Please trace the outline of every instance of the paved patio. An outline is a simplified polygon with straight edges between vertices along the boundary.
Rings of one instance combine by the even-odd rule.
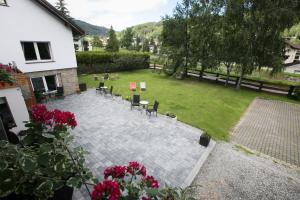
[[[270,100],[256,99],[251,105],[245,115],[235,129],[233,135],[233,141],[249,148],[296,166],[300,167],[300,105]]]
[[[191,182],[199,169],[199,165],[206,155],[209,148],[205,148],[199,145],[198,142],[201,130],[192,127],[161,115],[157,117],[147,117],[144,110],[142,113],[139,109],[130,110],[130,103],[119,98],[104,97],[93,90],[89,90],[81,94],[69,96],[62,100],[58,100],[46,103],[49,109],[57,108],[66,111],[70,111],[75,113],[77,119],[78,125],[72,132],[75,136],[76,143],[84,147],[90,154],[86,156],[88,166],[101,181],[104,168],[109,166],[126,164],[130,161],[138,161],[145,165],[149,173],[159,179],[162,184],[166,183],[172,186],[181,186]],[[88,197],[83,189],[81,192],[76,191],[74,199],[84,199]]]

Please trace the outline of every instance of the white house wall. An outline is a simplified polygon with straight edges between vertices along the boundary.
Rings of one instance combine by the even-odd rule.
[[[27,121],[29,120],[29,116],[24,99],[22,95],[21,90],[20,88],[12,88],[10,89],[1,89],[0,92],[0,97],[6,97],[6,99],[10,108],[12,114],[16,123],[17,127],[13,128],[12,131],[16,133],[17,133],[22,130],[25,130],[25,127],[23,121]]]
[[[72,33],[71,28],[67,27],[64,23],[42,7],[33,0],[7,0],[8,7],[4,6],[0,6],[0,58],[0,63],[7,63],[15,61],[19,69],[26,73],[31,72],[50,70],[69,68],[76,68],[77,66]],[[53,62],[28,64],[26,63],[21,45],[21,41],[45,41],[50,42],[53,56]]]

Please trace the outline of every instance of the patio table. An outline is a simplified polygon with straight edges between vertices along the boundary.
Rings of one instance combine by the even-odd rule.
[[[141,101],[140,100],[140,105],[144,106],[143,107],[143,108],[147,108],[145,107],[148,106],[149,102],[145,100]]]

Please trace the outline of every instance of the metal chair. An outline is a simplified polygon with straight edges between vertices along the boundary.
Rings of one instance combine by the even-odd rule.
[[[103,91],[104,83],[105,82],[99,82],[99,85],[97,89],[96,87],[96,92],[99,92],[97,91],[102,92]]]
[[[131,101],[131,111],[133,107],[140,107],[140,95],[133,95],[133,99]]]
[[[64,88],[62,87],[57,87],[56,91],[57,89],[57,93],[55,94],[55,98],[64,98]]]
[[[146,114],[147,116],[149,112],[149,117],[151,117],[152,113],[156,113],[156,117],[157,117],[157,113],[159,104],[159,102],[155,100],[154,105],[153,104],[152,108],[147,108],[146,110]]]

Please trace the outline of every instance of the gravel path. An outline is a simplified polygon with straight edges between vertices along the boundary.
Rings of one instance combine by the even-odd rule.
[[[218,143],[215,148],[203,166],[193,183],[193,185],[203,185],[193,190],[195,199],[251,199],[256,200],[267,199],[286,200],[291,199],[296,200],[300,200],[300,173],[299,168],[290,168],[277,164],[269,158],[265,158],[255,155],[248,154],[244,151],[231,144],[225,143]]]

